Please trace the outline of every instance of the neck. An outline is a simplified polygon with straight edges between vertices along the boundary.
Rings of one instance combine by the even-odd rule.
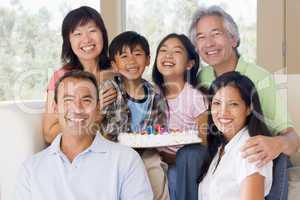
[[[213,66],[215,72],[217,77],[222,75],[223,74],[228,72],[235,71],[238,61],[238,57],[237,57],[236,53],[232,53],[234,54],[226,61],[220,64],[216,65]]]
[[[85,69],[83,70],[91,73],[95,75],[96,75],[96,74],[98,71],[98,65],[97,60],[92,60],[86,61],[84,60],[79,62],[83,63],[82,64],[84,68]]]
[[[184,78],[183,77],[179,78],[173,78],[167,77],[169,78],[164,78],[166,93],[167,100],[168,99],[173,99],[177,97],[183,89],[185,84]]]
[[[142,84],[142,80],[140,79],[136,80],[124,80],[124,86],[126,91],[128,95],[136,99],[143,99],[145,95],[144,88]]]
[[[75,157],[89,147],[92,143],[94,139],[95,135],[84,134],[76,135],[66,134],[68,133],[62,135],[61,144],[60,143],[62,152],[67,156],[71,163],[73,161]]]

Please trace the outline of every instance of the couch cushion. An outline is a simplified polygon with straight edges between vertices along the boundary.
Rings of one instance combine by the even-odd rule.
[[[28,101],[24,102],[8,102],[0,103],[0,128],[1,132],[0,147],[0,177],[1,199],[13,199],[13,193],[15,181],[22,162],[32,155],[45,147],[42,136],[41,130],[42,115],[44,106],[44,102],[40,101]]]

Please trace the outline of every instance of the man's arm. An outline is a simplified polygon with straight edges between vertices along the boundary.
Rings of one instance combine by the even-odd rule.
[[[251,137],[246,143],[241,150],[243,157],[248,159],[248,161],[253,162],[258,162],[256,166],[260,167],[264,165],[270,161],[274,159],[281,153],[288,155],[292,155],[294,153],[299,149],[300,145],[300,141],[298,136],[294,129],[295,128],[288,128],[283,130],[280,135],[272,137],[264,136],[259,136]]]

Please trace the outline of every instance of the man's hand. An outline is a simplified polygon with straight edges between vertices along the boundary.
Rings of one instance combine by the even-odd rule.
[[[249,138],[247,142],[243,145],[242,150],[241,148],[242,157],[246,159],[250,162],[257,162],[257,167],[261,167],[276,158],[279,154],[283,152],[283,145],[281,140],[281,136],[272,137],[259,135],[254,137]]]

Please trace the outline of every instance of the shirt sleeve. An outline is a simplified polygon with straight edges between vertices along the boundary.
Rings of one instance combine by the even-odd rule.
[[[247,177],[255,173],[259,173],[260,175],[265,177],[264,182],[264,195],[266,196],[270,191],[272,184],[272,169],[273,165],[272,161],[260,168],[256,167],[256,163],[251,163],[246,160],[248,159],[243,159],[240,154],[240,160],[237,166],[238,166],[238,181],[240,184],[238,185],[241,185],[243,180]]]
[[[289,127],[293,127],[293,124],[288,112],[287,101],[284,97],[286,93],[284,95],[285,90],[278,90],[277,86],[273,77],[271,74],[265,74],[264,78],[257,78],[259,79],[256,83],[256,87],[258,92],[260,101],[264,116],[265,121],[268,126],[268,127],[272,132],[274,135],[278,135],[281,131]]]
[[[131,161],[129,163],[128,160],[128,153],[125,160],[122,161],[128,161],[126,162],[130,165],[127,165],[127,169],[123,172],[124,174],[121,185],[121,190],[120,199],[123,200],[153,200],[153,194],[149,180],[143,163],[141,159],[137,153],[132,151]]]
[[[21,169],[18,175],[17,180],[15,191],[15,200],[30,200],[32,199],[31,195],[30,180],[30,175],[29,170],[24,166],[26,165],[22,165]]]
[[[197,117],[208,109],[208,103],[206,99],[206,96],[204,95],[199,91],[195,89],[194,89],[192,93],[191,100],[191,110],[192,116],[193,118],[197,118]]]
[[[54,73],[50,80],[47,90],[48,91],[54,91],[55,89],[55,85],[58,80],[67,72],[67,70],[63,68],[61,68],[56,71]]]

